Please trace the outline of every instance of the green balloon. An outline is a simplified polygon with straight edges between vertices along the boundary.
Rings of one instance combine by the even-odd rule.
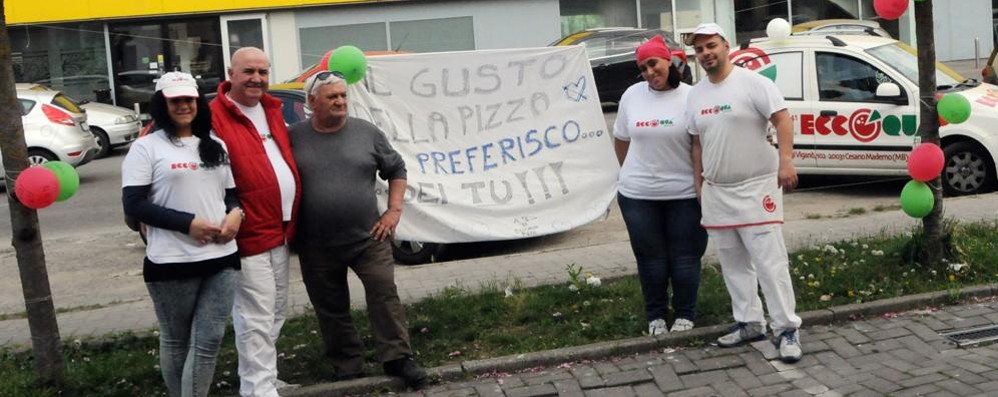
[[[328,70],[341,73],[348,84],[353,84],[362,80],[366,74],[367,66],[366,58],[363,52],[359,48],[349,45],[336,48],[330,56],[327,64]]]
[[[939,116],[949,123],[954,124],[958,124],[964,122],[970,117],[971,109],[971,105],[969,101],[965,96],[955,93],[950,93],[943,96],[937,105]]]
[[[934,197],[932,192],[928,185],[923,182],[912,180],[905,185],[901,193],[900,200],[902,210],[908,215],[915,218],[923,218],[931,212],[934,206]]]
[[[80,181],[79,176],[74,167],[65,162],[59,161],[50,161],[43,164],[44,167],[52,171],[55,175],[59,183],[59,194],[56,201],[65,201],[74,195],[78,189]]]

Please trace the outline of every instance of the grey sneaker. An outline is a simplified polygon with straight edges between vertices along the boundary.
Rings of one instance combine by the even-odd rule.
[[[717,342],[720,347],[736,347],[751,342],[766,339],[764,326],[760,323],[749,323],[739,322],[733,327],[729,333],[718,338]]]
[[[802,349],[799,340],[799,333],[797,329],[789,329],[783,331],[773,343],[778,349],[780,360],[786,363],[794,363],[799,361],[802,357]]]
[[[668,328],[665,319],[656,319],[648,323],[648,336],[654,336],[662,334],[666,334],[668,332]]]
[[[688,331],[694,328],[694,322],[688,319],[682,318],[677,318],[674,322],[669,332],[679,332]]]

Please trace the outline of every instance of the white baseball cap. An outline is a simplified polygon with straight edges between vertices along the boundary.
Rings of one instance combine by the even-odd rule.
[[[161,77],[157,82],[156,87],[156,91],[162,91],[164,98],[185,97],[198,97],[199,95],[196,81],[190,74],[181,72],[168,72]]]
[[[694,31],[688,36],[687,36],[685,44],[688,45],[693,45],[696,36],[701,35],[705,35],[709,36],[718,35],[727,42],[726,36],[724,31],[718,24],[714,23],[702,23],[696,27]]]

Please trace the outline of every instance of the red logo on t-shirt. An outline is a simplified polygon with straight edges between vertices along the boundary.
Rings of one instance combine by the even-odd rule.
[[[776,205],[773,199],[768,195],[767,195],[763,198],[762,202],[764,210],[770,213],[773,213],[776,209]]]

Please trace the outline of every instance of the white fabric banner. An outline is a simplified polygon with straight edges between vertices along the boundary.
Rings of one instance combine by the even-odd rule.
[[[403,216],[396,235],[401,240],[448,243],[526,238],[565,231],[592,221],[603,215],[614,197],[619,170],[586,53],[581,46],[396,55],[367,58],[369,69],[363,83],[349,86],[349,114],[373,122],[385,132],[394,148],[402,154],[409,173]],[[387,184],[382,182],[377,190],[380,206],[385,209]]]

